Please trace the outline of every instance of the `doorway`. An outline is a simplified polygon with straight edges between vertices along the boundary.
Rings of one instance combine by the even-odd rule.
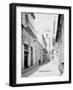
[[[31,47],[31,66],[33,66],[33,47]]]
[[[26,44],[24,44],[24,69],[27,69],[28,67],[28,53],[29,53],[28,49],[28,45]]]
[[[24,65],[25,69],[28,68],[28,52],[24,52]]]

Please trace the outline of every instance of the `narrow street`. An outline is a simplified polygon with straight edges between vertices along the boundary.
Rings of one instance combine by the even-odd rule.
[[[30,77],[41,76],[51,76],[60,75],[60,73],[58,69],[58,65],[54,62],[52,61],[42,66],[35,72],[31,75],[30,76]]]
[[[47,76],[51,76],[62,75],[64,70],[64,58],[63,60],[64,54],[64,37],[63,33],[64,25],[63,26],[64,22],[64,15],[48,14],[39,14],[34,13],[22,12],[21,25],[22,23],[22,43],[21,48],[22,50],[21,67],[22,65],[21,70],[21,77],[34,77]]]
[[[31,75],[30,76],[30,77],[43,76],[51,76],[60,75],[59,66],[58,67],[59,63],[59,57],[57,53],[55,52],[53,56],[51,53],[51,57],[50,60],[51,58],[50,62],[49,62],[46,64],[41,66],[36,72]]]
[[[51,61],[46,64],[36,67],[31,70],[30,70],[22,75],[24,76],[22,77],[29,77],[27,76],[31,77],[35,77],[48,76],[53,76],[60,75],[60,73],[58,67],[59,62],[58,57],[55,53],[55,55],[52,59],[51,57]]]

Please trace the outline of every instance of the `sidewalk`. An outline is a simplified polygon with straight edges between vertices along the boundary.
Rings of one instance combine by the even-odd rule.
[[[37,71],[38,71],[38,69],[44,65],[45,65],[49,62],[46,62],[39,65],[36,65],[32,66],[27,69],[23,71],[21,76],[23,77],[27,77],[31,75]]]
[[[26,69],[23,71],[21,76],[23,77],[27,77],[33,73],[38,69],[39,65],[35,65],[33,66],[32,66],[27,69]]]

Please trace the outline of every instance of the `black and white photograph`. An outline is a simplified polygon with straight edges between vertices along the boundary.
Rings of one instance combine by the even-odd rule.
[[[58,84],[71,83],[71,7],[65,6],[44,5],[30,4],[22,4],[12,3],[14,4],[10,4],[10,86],[24,86],[39,85]]]
[[[21,44],[21,70],[22,68],[21,73],[21,77],[34,77],[38,76],[38,77],[42,76],[46,77],[44,76],[49,76],[62,75],[64,71],[64,15],[62,14],[55,14],[49,13],[45,14],[43,13],[27,12],[21,12],[21,41],[22,39]]]

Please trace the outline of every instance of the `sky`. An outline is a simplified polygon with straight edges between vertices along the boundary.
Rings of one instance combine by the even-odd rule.
[[[42,39],[41,35],[44,34],[45,36],[45,31],[49,31],[51,34],[53,32],[54,24],[54,22],[57,16],[57,14],[50,14],[38,13],[34,13],[35,17],[34,24],[35,29],[37,32],[38,39],[40,42],[41,44],[42,42],[41,43]]]

